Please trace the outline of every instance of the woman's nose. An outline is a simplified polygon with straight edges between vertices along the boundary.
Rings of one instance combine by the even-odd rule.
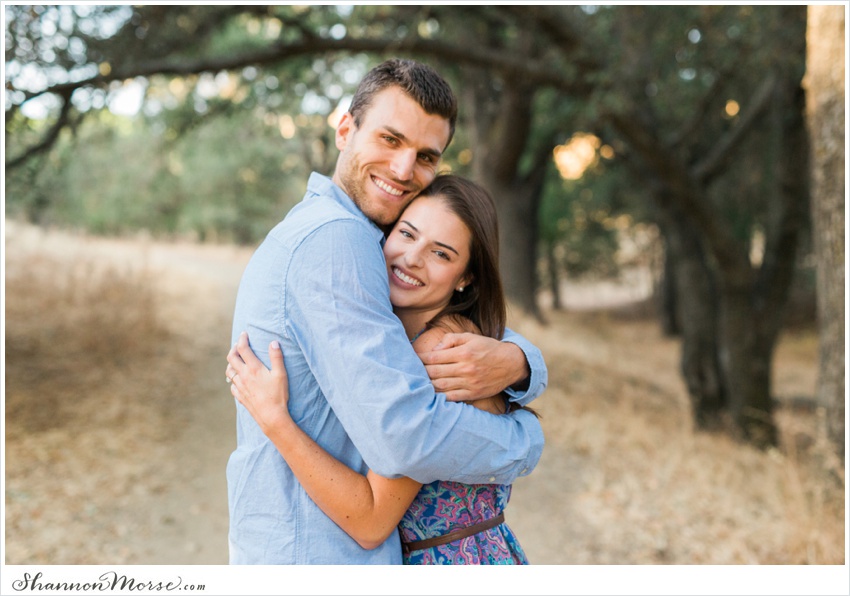
[[[423,261],[421,248],[417,247],[411,247],[405,254],[405,263],[412,268],[421,266]]]

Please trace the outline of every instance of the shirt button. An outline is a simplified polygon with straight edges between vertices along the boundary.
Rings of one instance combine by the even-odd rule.
[[[494,476],[491,476],[489,480],[490,483],[494,483],[496,479]]]
[[[524,469],[520,472],[520,475],[523,475],[527,473],[528,471],[528,469],[526,468]]]

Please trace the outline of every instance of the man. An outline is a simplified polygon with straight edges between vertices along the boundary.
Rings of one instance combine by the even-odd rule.
[[[542,453],[543,439],[538,420],[525,410],[498,417],[447,400],[434,386],[392,310],[382,249],[384,233],[410,201],[434,179],[441,155],[453,136],[457,105],[449,86],[432,69],[412,61],[391,60],[368,72],[337,129],[335,141],[340,154],[332,180],[313,173],[304,199],[270,233],[249,262],[239,288],[233,326],[234,343],[241,331],[247,331],[255,353],[269,366],[267,347],[272,339],[281,342],[289,379],[291,415],[301,428],[333,456],[360,473],[370,469],[389,478],[404,475],[425,483],[438,479],[505,484],[531,471]],[[230,512],[230,559],[232,564],[400,564],[401,547],[396,533],[377,549],[365,551],[318,509],[305,493],[275,448],[243,407],[238,405],[237,446],[228,463],[227,474]],[[453,336],[448,344],[462,346],[433,353],[427,360],[438,388],[462,399],[488,396],[519,382],[529,387],[525,392],[513,392],[512,398],[523,405],[543,392],[547,373],[539,351],[511,332],[512,344],[474,335]],[[476,356],[453,364],[457,351]]]

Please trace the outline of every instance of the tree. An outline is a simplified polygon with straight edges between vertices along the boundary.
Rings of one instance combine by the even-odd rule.
[[[803,71],[805,10],[779,9],[766,12],[746,7],[752,18],[747,20],[735,15],[736,9],[700,6],[690,20],[690,36],[700,44],[727,43],[738,46],[738,58],[730,62],[720,47],[709,53],[686,47],[678,50],[676,64],[671,64],[651,45],[661,43],[651,32],[657,30],[666,10],[626,6],[617,15],[615,29],[625,51],[616,56],[617,80],[625,83],[616,97],[620,103],[607,108],[608,117],[617,133],[628,142],[636,171],[651,189],[657,220],[665,239],[666,255],[672,263],[677,318],[683,337],[682,369],[690,392],[697,424],[702,427],[723,426],[728,416],[736,432],[749,441],[764,446],[777,443],[770,388],[770,364],[794,270],[796,250],[805,221],[807,190],[805,185],[806,143],[803,124],[801,79]],[[742,44],[709,37],[727,37],[732,25],[752,28]],[[763,258],[753,259],[751,246],[756,231],[765,237]],[[761,65],[761,82],[742,74],[743,64]],[[678,106],[670,100],[691,93],[691,99]],[[758,41],[775,37],[781,47]],[[776,149],[760,152],[752,151],[758,146]]]
[[[812,149],[812,217],[815,253],[817,257],[818,309],[820,349],[817,399],[825,414],[825,432],[840,457],[845,458],[845,297],[845,150],[844,145],[845,123],[845,64],[845,22],[843,6],[809,6],[807,94],[807,110]]]
[[[492,193],[499,214],[501,246],[500,263],[504,276],[506,293],[526,312],[540,316],[536,300],[537,274],[538,215],[546,172],[551,163],[552,141],[538,143],[537,147],[531,147],[534,110],[535,88],[520,80],[510,84],[493,78],[480,69],[472,69],[474,82],[463,87],[469,95],[464,105],[472,108],[471,145],[475,148],[473,164],[473,177],[482,183]]]

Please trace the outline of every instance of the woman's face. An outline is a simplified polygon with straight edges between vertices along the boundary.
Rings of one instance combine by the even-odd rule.
[[[415,313],[422,316],[423,324],[435,316],[448,304],[453,292],[468,283],[465,274],[470,258],[471,233],[459,217],[449,210],[444,200],[439,196],[418,197],[406,208],[388,236],[384,248],[388,271],[391,303],[399,316]]]

